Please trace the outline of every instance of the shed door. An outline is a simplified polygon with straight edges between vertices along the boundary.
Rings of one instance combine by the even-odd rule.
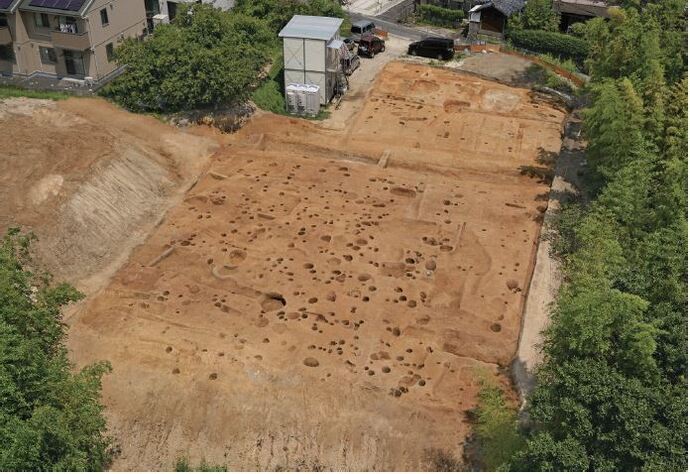
[[[286,69],[304,69],[304,47],[302,39],[294,38],[284,38],[283,42],[284,48],[284,64]]]
[[[305,63],[305,70],[324,72],[326,68],[325,61],[325,57],[326,53],[325,49],[326,43],[325,41],[305,39],[304,41]]]

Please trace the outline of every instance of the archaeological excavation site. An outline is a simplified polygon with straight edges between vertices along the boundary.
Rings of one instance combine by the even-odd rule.
[[[386,64],[354,108],[348,120],[339,120],[338,111],[322,123],[258,111],[241,130],[231,135],[189,130],[183,132],[145,117],[146,126],[112,130],[102,140],[128,147],[130,159],[148,162],[143,172],[132,173],[128,164],[112,157],[99,164],[86,164],[81,176],[69,176],[52,165],[30,173],[48,177],[43,191],[17,191],[43,196],[36,206],[52,205],[29,223],[49,236],[38,240],[74,254],[86,247],[94,255],[101,241],[109,248],[69,267],[74,283],[86,291],[88,298],[71,309],[68,319],[70,353],[79,366],[106,359],[114,369],[103,380],[103,402],[112,434],[119,442],[113,470],[168,470],[178,455],[225,464],[231,470],[428,470],[426,453],[435,449],[461,455],[481,381],[489,377],[517,401],[510,378],[550,187],[550,162],[560,149],[565,109],[530,90],[414,62],[394,61]],[[114,215],[118,237],[112,241],[89,227],[107,225],[95,220],[114,192],[113,176],[122,176],[121,183],[136,183],[132,204],[146,233],[138,236]],[[25,112],[23,126],[61,127],[45,118],[58,112],[84,122],[106,119],[84,113],[72,98],[53,109]],[[51,215],[70,211],[71,229],[49,228]],[[83,237],[65,246],[74,233]]]

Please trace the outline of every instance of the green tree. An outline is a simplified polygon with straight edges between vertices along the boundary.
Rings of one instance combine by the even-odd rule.
[[[233,104],[247,98],[269,56],[269,50],[275,46],[277,40],[264,22],[244,15],[222,11],[209,5],[192,4],[182,6],[174,24],[157,26],[151,38],[145,41],[127,40],[116,50],[118,63],[127,67],[126,72],[107,87],[104,93],[130,110],[161,112],[212,106]]]
[[[682,79],[687,70],[687,14],[685,1],[677,0],[655,2],[645,2],[645,9],[635,8],[610,8],[611,21],[600,18],[594,19],[584,24],[579,33],[590,42],[590,55],[587,64],[591,76],[596,79],[628,77],[632,78],[644,68],[657,67],[650,62],[650,58],[655,58],[660,64],[668,83],[673,83]]]
[[[512,16],[509,20],[509,28],[519,29],[553,31],[558,31],[560,20],[560,16],[553,8],[553,0],[527,0],[523,10],[520,14]]]
[[[235,5],[234,11],[266,22],[271,30],[277,33],[291,18],[294,14],[321,16],[327,16],[340,18],[344,18],[345,14],[339,2],[334,0],[238,0]]]
[[[30,239],[12,228],[0,243],[0,470],[9,471],[93,471],[106,469],[110,457],[110,440],[105,436],[106,426],[99,400],[102,375],[110,369],[107,363],[95,364],[75,373],[67,357],[67,351],[64,345],[65,331],[61,318],[61,308],[83,296],[67,284],[53,285],[47,275],[36,274],[30,271],[29,248]]]
[[[527,470],[677,471],[687,469],[688,346],[687,189],[687,77],[678,65],[687,65],[687,48],[676,40],[686,35],[687,13],[676,0],[665,2],[624,2],[623,9],[613,9],[611,21],[595,19],[582,26],[582,35],[589,43],[588,65],[592,79],[590,88],[592,104],[585,113],[588,177],[595,180],[586,190],[588,199],[566,208],[556,221],[557,237],[554,247],[563,258],[565,279],[552,314],[543,349],[544,359],[537,373],[537,386],[527,404],[531,422],[525,447],[510,459],[509,468]]]
[[[688,133],[687,127],[688,119],[688,108],[687,95],[688,85],[687,77],[675,83],[666,96],[665,120],[660,157],[656,171],[657,185],[654,191],[657,196],[655,204],[656,213],[661,225],[668,225],[680,219],[684,219],[688,212],[688,157],[687,153]]]
[[[644,114],[643,104],[629,79],[623,79],[615,82],[609,80],[595,86],[593,90],[596,95],[596,99],[592,107],[586,111],[585,129],[590,139],[588,150],[588,158],[592,163],[594,171],[606,179],[611,178],[615,172],[633,159],[636,154],[643,153],[645,145],[643,138]]]

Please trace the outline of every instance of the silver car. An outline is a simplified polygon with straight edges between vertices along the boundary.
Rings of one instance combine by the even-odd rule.
[[[372,21],[368,20],[361,20],[352,24],[351,31],[351,37],[355,42],[359,42],[362,36],[369,33],[374,33],[375,25]]]

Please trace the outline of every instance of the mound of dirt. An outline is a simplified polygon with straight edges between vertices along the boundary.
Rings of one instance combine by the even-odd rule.
[[[0,125],[5,135],[13,139],[4,141],[0,156],[0,232],[11,226],[21,226],[34,232],[38,238],[35,248],[38,260],[59,278],[68,279],[89,292],[105,281],[104,276],[124,261],[133,245],[141,243],[172,202],[171,197],[187,188],[198,175],[218,145],[215,140],[192,133],[181,132],[152,118],[127,113],[99,99],[72,99],[62,102],[20,98],[0,101]]]

